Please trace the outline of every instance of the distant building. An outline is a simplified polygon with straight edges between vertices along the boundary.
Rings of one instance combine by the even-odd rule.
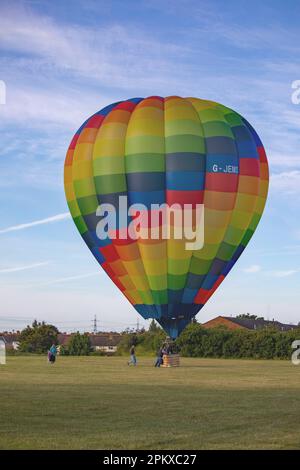
[[[114,332],[104,332],[95,334],[87,333],[89,337],[92,349],[95,351],[101,351],[106,354],[113,354],[117,352],[117,348],[122,336],[121,334]],[[16,333],[0,332],[0,338],[4,343],[6,349],[12,349],[17,350],[19,347],[19,341],[20,333],[18,332]],[[61,346],[67,347],[72,335],[67,333],[59,333],[57,338],[58,340],[58,345]]]
[[[202,324],[203,328],[214,328],[222,326],[226,327],[231,330],[240,329],[257,330],[267,328],[275,328],[280,331],[289,331],[300,327],[297,325],[286,324],[276,321],[271,321],[262,319],[242,318],[222,316],[219,316]]]
[[[91,347],[92,347],[94,351],[101,351],[107,354],[113,354],[117,352],[117,348],[119,343],[121,339],[121,335],[117,333],[104,333],[100,334],[93,334],[89,336],[90,338]]]
[[[113,332],[107,333],[88,334],[90,341],[91,346],[94,351],[100,351],[108,355],[116,353],[118,345],[121,339],[121,334]],[[58,342],[59,346],[67,347],[70,340],[73,334],[59,333],[58,336]]]
[[[58,333],[57,337],[58,345],[61,346],[67,346],[69,341],[71,337],[71,334],[63,333]]]

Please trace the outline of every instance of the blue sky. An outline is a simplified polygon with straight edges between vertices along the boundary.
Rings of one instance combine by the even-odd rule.
[[[1,137],[0,160],[0,329],[20,328],[34,318],[43,319],[57,324],[63,330],[91,329],[93,315],[97,314],[100,329],[120,329],[136,324],[137,314],[97,265],[68,216],[63,187],[63,165],[66,150],[74,132],[88,116],[109,103],[131,97],[158,94],[164,96],[175,94],[215,100],[233,108],[247,118],[257,130],[265,146],[269,160],[271,173],[270,191],[266,209],[257,231],[237,265],[197,317],[202,322],[220,314],[254,313],[287,322],[299,322],[300,238],[299,204],[300,199],[300,107],[291,102],[292,82],[300,78],[299,1],[260,1],[144,0],[138,1],[32,1],[23,2],[0,2],[0,79],[6,83],[6,105],[0,105],[0,127]]]

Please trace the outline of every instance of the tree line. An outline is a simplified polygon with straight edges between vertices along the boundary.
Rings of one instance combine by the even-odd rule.
[[[195,323],[189,325],[182,333],[177,341],[182,356],[193,357],[234,358],[273,359],[289,359],[293,351],[292,346],[293,341],[300,339],[300,328],[288,331],[280,331],[272,327],[268,327],[256,330],[250,330],[242,329],[230,330],[225,327],[221,327],[209,329],[203,328],[199,323]]]
[[[273,327],[268,327],[256,330],[239,329],[231,330],[223,326],[209,329],[205,328],[196,321],[187,326],[175,342],[177,349],[183,357],[230,358],[276,359],[290,359],[291,355],[293,351],[292,346],[293,341],[300,339],[300,327],[289,331],[280,331]],[[151,354],[155,353],[165,339],[165,334],[162,329],[157,326],[141,334],[128,334],[123,337],[118,349],[120,353],[128,351],[131,345],[134,344],[138,354]]]
[[[58,338],[59,330],[53,325],[47,324],[44,322],[40,322],[34,321],[32,325],[25,328],[20,334],[18,352],[23,353],[45,354],[53,344],[58,345]],[[89,355],[92,351],[89,336],[86,334],[81,334],[78,332],[71,336],[70,340],[67,346],[60,346],[60,355]]]
[[[178,350],[182,356],[193,357],[228,358],[281,359],[290,359],[292,352],[292,341],[300,339],[300,327],[289,331],[280,331],[271,327],[255,330],[238,329],[232,330],[225,327],[220,327],[209,329],[203,327],[198,322],[193,322],[185,328],[175,343]],[[166,339],[165,333],[153,319],[148,330],[143,330],[139,332],[123,332],[117,354],[127,354],[131,346],[135,344],[138,355],[154,355]],[[58,330],[55,326],[44,323],[39,323],[35,321],[32,326],[28,326],[21,332],[19,340],[19,352],[43,354],[47,352],[52,344],[58,344]],[[77,332],[71,336],[67,346],[60,346],[60,355],[88,355],[92,353],[90,341],[88,334],[81,334]]]

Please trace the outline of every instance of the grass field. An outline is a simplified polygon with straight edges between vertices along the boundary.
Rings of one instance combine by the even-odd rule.
[[[136,368],[126,366],[126,358],[90,357],[69,358],[61,356],[53,367],[48,365],[44,357],[8,357],[7,366],[0,366],[0,449],[223,449],[300,449],[300,368],[287,361],[265,361],[198,359],[182,359],[180,369],[153,369],[153,359],[142,358]]]

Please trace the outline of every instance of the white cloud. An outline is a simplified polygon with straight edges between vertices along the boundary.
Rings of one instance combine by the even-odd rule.
[[[289,256],[299,255],[300,253],[300,246],[299,244],[295,244],[293,245],[289,245],[283,246],[274,250],[262,249],[256,250],[252,250],[252,252],[261,257],[264,256],[262,257],[268,256],[266,257],[272,256],[270,257],[276,256],[277,258],[280,256],[284,257]]]
[[[7,273],[13,273],[30,269],[32,269],[48,265],[50,264],[50,261],[46,261],[46,262],[35,263],[33,264],[15,267],[8,268],[4,268],[0,269],[0,274]]]
[[[189,69],[185,67],[178,68],[178,60],[185,61],[189,50],[182,45],[156,39],[139,27],[129,29],[117,24],[94,28],[56,22],[50,17],[38,14],[28,8],[24,9],[20,6],[13,8],[0,6],[0,48],[6,52],[2,55],[0,64],[5,73],[5,80],[7,84],[7,104],[1,108],[1,123],[18,123],[23,126],[42,127],[47,123],[76,130],[86,118],[106,105],[117,100],[145,94],[173,87],[176,91],[184,82],[187,92],[189,84],[196,88]],[[111,90],[117,88],[117,93]]]
[[[283,172],[276,174],[272,174],[270,180],[270,189],[282,192],[289,194],[300,193],[300,170],[294,170],[290,171]]]
[[[98,277],[100,272],[101,274],[101,270],[99,270],[99,271],[85,274],[60,278],[43,283],[37,285],[40,286],[45,286],[55,284],[59,284],[63,282],[67,282],[75,280],[86,279],[84,278],[92,277],[98,275]]]
[[[247,268],[243,269],[244,272],[249,273],[256,273],[260,271],[261,271],[261,266],[259,265],[252,265]]]
[[[63,90],[60,85],[56,88],[50,85],[47,89],[40,90],[29,83],[22,83],[18,85],[10,81],[7,86],[7,104],[1,108],[1,119],[2,123],[18,123],[24,128],[27,126],[36,127],[40,127],[45,123],[55,124],[60,131],[67,131],[71,130],[76,131],[77,129],[87,117],[100,109],[107,103],[104,99],[97,94],[87,90],[83,100],[81,94],[76,90]]]
[[[299,138],[293,139],[292,133],[289,137],[289,135],[281,136],[281,137],[286,139],[286,141],[289,141],[289,149],[290,153],[288,154],[285,149],[281,151],[283,152],[278,152],[278,146],[276,152],[270,151],[268,154],[268,158],[270,166],[275,167],[289,169],[294,169],[300,167],[300,152],[298,152],[298,149],[300,141]],[[276,142],[273,142],[273,145],[276,146]],[[281,144],[282,146],[282,141]]]
[[[291,276],[299,272],[299,269],[293,269],[289,270],[279,270],[269,271],[265,273],[268,274],[274,277],[278,278],[282,278]]]
[[[66,213],[58,214],[54,216],[27,223],[25,223],[13,226],[3,229],[0,230],[0,234],[16,231],[17,231],[29,228],[40,225],[47,224],[55,222],[57,222],[71,218],[71,217],[70,213]]]
[[[295,274],[299,272],[300,271],[299,269],[279,270],[263,270],[261,266],[259,265],[252,265],[247,268],[242,269],[245,273],[254,274],[260,272],[265,275],[277,278],[282,278],[290,276]]]
[[[116,85],[123,88],[136,88],[136,79],[156,84],[161,81],[162,74],[167,73],[170,77],[169,70],[172,63],[171,57],[185,57],[187,51],[186,47],[166,41],[161,41],[132,26],[129,30],[122,25],[116,24],[94,28],[54,22],[51,17],[37,14],[29,10],[20,9],[2,8],[1,17],[0,39],[2,48],[23,53],[22,59],[17,58],[14,62],[16,66],[21,62],[22,68],[35,66],[42,70],[51,68],[51,74],[55,76],[55,67],[66,73],[74,72],[89,79],[99,80],[111,86]],[[173,62],[174,73],[177,64]],[[30,54],[27,62],[25,54]],[[153,66],[155,62],[155,74],[153,74]],[[173,78],[176,82],[176,73]]]

